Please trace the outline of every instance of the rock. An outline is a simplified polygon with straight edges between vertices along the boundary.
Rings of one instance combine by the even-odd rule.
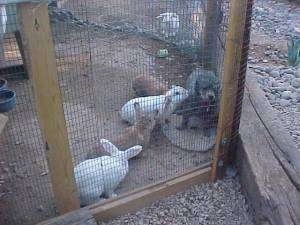
[[[265,72],[269,74],[272,70],[270,67],[265,67]]]
[[[292,86],[288,86],[287,89],[287,91],[296,92],[297,89]]]
[[[267,94],[267,99],[268,97],[269,101],[275,101],[276,100],[276,96],[272,94]]]
[[[281,72],[287,74],[292,74],[293,75],[294,74],[294,70],[290,69],[286,69]]]
[[[274,78],[276,78],[280,77],[280,72],[277,70],[273,70],[269,72],[269,75]]]
[[[292,92],[290,91],[284,91],[283,93],[282,91],[281,98],[284,99],[288,100],[292,98]]]
[[[269,78],[259,75],[257,75],[257,80],[259,84],[264,85],[265,85],[268,79]]]
[[[291,96],[294,101],[295,99],[295,102],[300,102],[300,93],[293,93]]]
[[[262,90],[268,93],[271,92],[271,89],[267,87],[262,87]]]
[[[273,78],[269,80],[268,85],[268,86],[273,87],[278,87],[279,85],[279,83],[272,77],[269,78]]]
[[[285,107],[290,105],[290,101],[285,99],[279,99],[277,102],[280,106]]]
[[[268,63],[268,60],[265,59],[261,62],[265,63]]]
[[[277,87],[273,87],[272,89],[278,92],[286,91],[288,87],[288,84],[284,83],[279,83]]]
[[[291,83],[292,86],[296,88],[300,88],[300,78],[294,78]]]
[[[294,75],[296,78],[300,78],[300,69],[299,69],[295,71],[294,74]]]
[[[282,75],[283,80],[286,82],[288,82],[295,78],[294,75],[285,73],[285,74]]]

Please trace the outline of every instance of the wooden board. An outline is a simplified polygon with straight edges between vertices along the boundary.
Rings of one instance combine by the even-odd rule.
[[[82,208],[83,209],[76,210],[58,217],[36,224],[38,225],[97,225],[96,221],[95,220],[88,209]]]
[[[59,87],[56,66],[53,41],[49,23],[48,9],[46,4],[23,3],[18,6],[19,19],[24,40],[24,44],[28,53],[29,60],[28,69],[33,85],[36,98],[38,117],[44,136],[46,155],[52,183],[52,187],[57,207],[60,213],[65,213],[79,208],[79,203],[77,195],[73,169],[72,158],[69,149],[67,130]]]
[[[209,181],[211,170],[211,168],[208,163],[203,169],[199,168],[182,175],[176,177],[168,180],[147,186],[125,194],[113,199],[108,200],[102,203],[100,203],[90,206],[91,214],[95,217],[97,221],[106,221],[121,215],[138,210],[145,207],[158,200],[171,195],[175,194],[188,188],[194,185],[204,183]]]
[[[6,124],[8,121],[8,117],[5,115],[0,113],[0,135],[2,133],[3,129],[4,129]]]
[[[290,157],[297,159],[299,153],[293,143],[286,130],[282,127],[269,103],[255,81],[251,74],[249,75],[247,81],[248,90],[245,94],[241,121],[240,134],[241,141],[237,152],[239,169],[242,184],[254,209],[257,224],[286,225],[293,225],[300,224],[300,201],[299,182],[299,172]]]
[[[216,142],[213,154],[212,175],[212,179],[214,182],[217,178],[222,176],[225,170],[224,167],[228,160],[228,152],[231,146],[229,145],[232,138],[232,127],[235,119],[234,116],[237,104],[236,103],[238,92],[238,88],[240,76],[240,69],[244,42],[245,26],[247,11],[247,0],[232,0],[230,3],[230,9],[229,28],[226,39],[226,43],[224,61],[224,71],[222,75],[222,89],[218,122],[216,137]]]

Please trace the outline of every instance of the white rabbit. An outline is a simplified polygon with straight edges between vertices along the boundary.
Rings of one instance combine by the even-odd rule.
[[[121,118],[125,121],[129,122],[131,124],[135,123],[137,117],[134,109],[134,105],[137,101],[140,106],[140,110],[146,115],[151,118],[155,112],[159,111],[158,119],[164,118],[165,119],[171,114],[172,114],[179,103],[180,103],[188,97],[188,91],[182,87],[178,86],[172,85],[171,89],[167,91],[165,95],[151,96],[135,98],[129,101],[122,107],[121,112]]]
[[[167,13],[163,13],[156,17],[157,19],[161,19],[162,17],[161,26],[162,32],[167,38],[170,37],[174,37],[178,33],[180,24],[179,16],[175,13],[165,12]]]
[[[74,170],[75,178],[78,190],[80,197],[81,204],[83,206],[96,201],[102,196],[107,198],[116,196],[114,191],[120,183],[125,177],[129,169],[127,160],[139,154],[142,150],[142,146],[138,145],[130,148],[125,151],[119,151],[118,148],[109,141],[105,139],[101,139],[100,142],[105,150],[111,155],[109,156],[102,156],[97,158],[86,160],[75,166]]]

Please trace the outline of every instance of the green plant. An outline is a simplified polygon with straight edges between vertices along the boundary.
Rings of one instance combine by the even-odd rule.
[[[300,38],[298,37],[295,38],[288,41],[288,62],[290,66],[298,66],[300,63]]]

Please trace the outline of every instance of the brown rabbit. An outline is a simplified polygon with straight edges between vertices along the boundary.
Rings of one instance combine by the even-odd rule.
[[[166,93],[169,89],[169,86],[167,82],[165,81],[161,81],[158,79],[150,75],[141,75],[137,77],[136,77],[132,84],[132,87],[138,97],[144,97],[149,96],[162,95]]]
[[[148,146],[150,140],[151,134],[152,131],[156,123],[158,117],[159,111],[157,110],[153,116],[149,118],[149,116],[145,116],[140,109],[140,105],[138,102],[134,103],[134,107],[137,117],[136,121],[133,125],[122,130],[120,134],[115,138],[111,141],[118,149],[122,151],[137,145],[142,145],[143,147],[144,148]],[[86,159],[95,158],[104,155],[106,151],[103,150],[101,145],[97,149],[93,149],[92,152],[88,153]]]
[[[117,138],[113,140],[113,142],[120,150],[124,150],[136,145],[142,145],[145,149],[149,143],[151,135],[151,133],[156,123],[156,118],[157,120],[159,112],[155,110],[155,115],[151,116],[150,118],[143,114],[140,109],[140,104],[137,102],[134,103],[134,107],[137,117],[137,119],[133,126],[132,126],[125,128]]]

